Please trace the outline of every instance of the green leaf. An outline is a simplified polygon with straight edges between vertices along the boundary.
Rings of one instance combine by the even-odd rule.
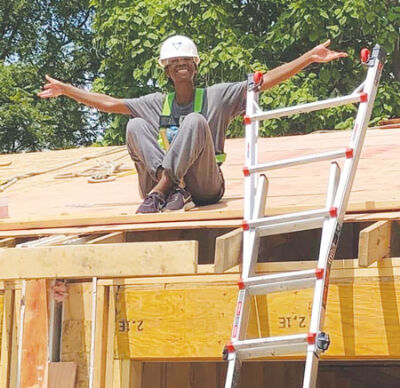
[[[371,12],[368,12],[366,15],[366,19],[367,23],[371,23],[370,24],[374,22],[375,20],[375,14]]]

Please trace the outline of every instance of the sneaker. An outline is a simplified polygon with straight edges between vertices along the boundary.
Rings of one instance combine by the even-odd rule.
[[[185,190],[179,187],[177,187],[170,193],[167,199],[166,204],[162,210],[163,212],[178,211],[187,211],[195,207],[195,204],[193,203],[191,194]]]
[[[142,203],[138,208],[136,211],[137,214],[152,213],[159,213],[163,207],[164,207],[165,203],[164,195],[160,193],[156,192],[152,192],[152,193],[147,194]]]

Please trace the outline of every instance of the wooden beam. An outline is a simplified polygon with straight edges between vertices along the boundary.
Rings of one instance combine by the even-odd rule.
[[[391,246],[391,239],[392,221],[379,221],[360,231],[359,239],[359,265],[362,267],[368,266],[374,262],[390,256]]]
[[[77,363],[73,362],[52,362],[48,364],[48,388],[75,388],[76,386],[77,367]]]
[[[25,304],[25,310],[23,326],[22,347],[20,371],[20,387],[30,387],[47,388],[47,374],[48,352],[48,321],[46,280],[41,280],[33,280],[27,281],[26,287]]]
[[[156,223],[176,221],[184,222],[189,221],[200,221],[216,219],[218,220],[227,219],[242,219],[242,209],[225,211],[223,212],[220,209],[216,210],[209,210],[177,213],[179,212],[160,213],[154,214],[142,214],[126,215],[106,214],[94,215],[93,213],[85,214],[54,215],[50,217],[39,216],[20,219],[0,219],[0,231],[19,230],[41,228],[54,228],[77,227],[84,225],[89,226],[123,224],[139,224]],[[289,211],[285,208],[278,211],[280,212]]]
[[[242,219],[229,219],[225,220],[211,220],[189,221],[179,221],[139,224],[125,224],[107,225],[81,226],[62,228],[46,228],[42,227],[34,229],[12,230],[0,231],[0,238],[13,237],[27,237],[60,234],[74,234],[78,235],[87,234],[91,234],[108,233],[122,231],[141,231],[195,229],[203,228],[208,229],[231,228],[236,228],[240,226],[242,222]],[[400,211],[398,217],[400,219]]]
[[[0,275],[3,280],[11,279],[62,278],[113,277],[125,277],[151,275],[196,273],[197,269],[198,247],[198,241],[176,241],[174,242],[154,242],[111,244],[104,244],[27,248],[23,249],[11,248],[0,251]]]
[[[242,228],[238,228],[220,237],[216,238],[215,255],[214,266],[215,264],[215,273],[221,273],[227,270],[240,263],[242,258],[242,248],[243,232]]]

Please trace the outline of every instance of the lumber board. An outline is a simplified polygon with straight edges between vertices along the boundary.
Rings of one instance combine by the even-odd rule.
[[[115,327],[115,316],[116,312],[115,308],[116,296],[116,287],[108,287],[109,301],[108,307],[107,326],[107,339],[106,348],[105,369],[105,388],[113,388],[113,373],[114,367],[113,365],[114,357]]]
[[[385,221],[379,221],[362,230],[359,236],[359,266],[368,266],[376,261],[390,256],[391,250],[391,240],[392,222],[387,220]]]
[[[126,366],[112,360],[131,359],[136,361],[179,360],[220,360],[222,349],[229,337],[237,298],[237,280],[240,275],[237,269],[223,274],[208,273],[182,276],[164,276],[127,279],[99,280],[99,287],[109,287],[109,298],[106,360],[106,388],[120,386],[123,375],[133,376],[132,365]],[[326,329],[333,339],[330,351],[324,355],[324,359],[400,359],[400,334],[396,328],[399,322],[400,301],[396,296],[400,290],[400,258],[389,258],[372,264],[369,268],[359,268],[356,260],[338,260],[333,263],[326,324]],[[64,304],[61,356],[63,361],[77,360],[79,366],[77,387],[84,387],[88,374],[91,308],[91,283],[68,283],[68,297]],[[255,313],[255,300],[253,306],[249,329],[251,333],[291,334],[297,327],[308,323],[304,313],[310,310],[311,290],[304,290],[300,292],[289,292],[257,298],[258,318]],[[258,267],[267,273],[280,272],[285,268],[289,270],[315,268],[316,262],[261,263]]]
[[[166,242],[110,244],[76,245],[69,246],[39,247],[22,249],[14,248],[8,248],[0,251],[0,275],[3,280],[19,279],[70,278],[140,276],[151,275],[196,273],[197,268],[198,246],[198,241],[176,241],[172,242]]]
[[[23,326],[22,345],[20,372],[20,383],[21,387],[30,387],[47,388],[48,340],[48,324],[47,293],[46,280],[42,279],[40,280],[30,280],[26,282],[25,309]]]
[[[216,273],[221,273],[228,269],[232,268],[233,266],[237,265],[241,262],[242,254],[242,248],[243,232],[242,228],[239,228],[217,238],[216,237],[215,255],[214,264]]]
[[[0,238],[12,238],[35,237],[64,234],[65,235],[82,235],[118,232],[151,231],[169,230],[198,229],[239,228],[242,224],[242,213],[239,218],[233,219],[211,220],[179,221],[130,224],[101,225],[66,227],[40,228],[13,230],[0,230]],[[347,213],[343,222],[374,222],[384,220],[400,220],[400,211],[392,211],[388,212],[352,213]]]
[[[98,284],[108,286],[112,285],[117,286],[137,286],[139,287],[151,285],[158,288],[169,287],[179,287],[183,284],[186,287],[211,284],[236,284],[241,272],[239,266],[234,267],[223,274],[215,274],[214,265],[198,265],[198,274],[194,275],[176,276],[165,276],[134,278],[108,279],[101,279]],[[331,279],[350,277],[352,281],[357,281],[357,279],[363,277],[398,276],[400,268],[400,257],[394,258],[386,258],[378,263],[376,262],[367,268],[360,268],[358,264],[358,259],[348,259],[334,260],[332,264]],[[316,268],[318,262],[314,261],[304,261],[294,262],[282,262],[260,263],[256,263],[256,274],[262,274],[277,273],[281,272],[307,270]]]
[[[62,228],[41,228],[33,229],[11,230],[0,231],[0,238],[15,237],[15,238],[32,237],[37,237],[45,235],[64,234],[66,235],[71,234],[77,235],[86,234],[93,234],[117,232],[126,232],[164,230],[189,229],[195,229],[202,228],[206,229],[229,228],[236,228],[242,225],[242,219],[228,219],[224,220],[182,221],[176,221],[155,223],[133,224],[100,225],[90,226],[82,226]],[[400,220],[400,211],[398,217]]]
[[[7,192],[10,202],[10,219],[0,221],[0,229],[4,230],[69,226],[82,226],[123,223],[147,223],[177,221],[192,221],[241,218],[243,209],[243,180],[241,168],[244,158],[244,139],[228,139],[225,145],[229,157],[222,167],[226,183],[226,193],[223,200],[218,204],[200,208],[190,212],[144,216],[133,214],[141,200],[136,188],[137,175],[124,176],[102,186],[88,184],[85,178],[72,178],[64,180],[54,179],[53,174],[46,174],[23,180],[10,187]],[[385,131],[368,131],[350,199],[349,211],[365,213],[371,211],[400,210],[399,196],[400,186],[398,182],[400,146],[397,141],[398,133],[396,129]],[[291,210],[304,210],[314,206],[323,206],[329,167],[329,162],[319,162],[308,166],[296,166],[285,169],[270,171],[268,177],[270,184],[267,214],[275,214]],[[352,131],[335,131],[335,132],[276,138],[259,138],[259,158],[261,163],[308,155],[318,148],[322,152],[346,147]],[[25,173],[32,170],[43,170],[51,166],[63,165],[76,160],[81,160],[88,155],[101,154],[105,150],[79,149],[47,152],[45,160],[40,153],[29,153],[11,156],[12,165],[5,167],[3,172],[6,177]],[[91,162],[83,162],[82,166],[88,166]],[[127,156],[126,162],[132,163]]]
[[[73,362],[52,362],[48,364],[48,388],[75,388],[76,384],[77,367],[77,363]]]
[[[14,302],[12,325],[13,325],[12,330],[10,362],[10,388],[18,388],[16,382],[17,382],[18,368],[18,348],[19,332],[21,324],[21,306],[23,301],[21,289],[15,289]]]
[[[68,296],[63,304],[62,337],[60,353],[60,360],[63,362],[76,362],[78,366],[76,381],[76,388],[88,387],[91,329],[91,283],[79,283],[72,285],[67,283],[68,291]]]
[[[87,242],[87,244],[94,244],[115,243],[121,243],[126,241],[126,233],[122,231],[120,232],[114,232],[106,234],[106,235],[95,238]]]
[[[109,300],[108,302],[109,292],[109,288],[104,286],[97,286],[97,296],[96,325],[94,347],[94,381],[93,383],[95,387],[105,387],[106,369],[107,334],[108,312]]]
[[[237,287],[220,285],[187,289],[169,289],[143,290],[127,288],[120,292],[117,311],[117,357],[124,359],[129,358],[145,360],[170,359],[219,359],[224,345],[229,339],[237,296]],[[400,359],[400,301],[396,296],[400,291],[400,282],[398,276],[396,281],[379,281],[367,279],[354,283],[347,281],[332,282],[329,293],[325,329],[331,335],[331,348],[322,356],[327,359]],[[263,336],[295,334],[306,331],[309,324],[312,298],[312,289],[254,297],[249,327],[248,337],[255,338],[259,333]],[[258,318],[256,316],[255,303],[257,303]]]
[[[44,228],[66,228],[84,226],[127,224],[138,224],[172,222],[183,222],[213,220],[243,219],[243,208],[226,210],[226,200],[214,205],[208,205],[221,208],[216,210],[210,209],[211,210],[198,209],[180,213],[176,212],[164,213],[157,213],[157,216],[145,214],[136,214],[132,215],[122,214],[117,215],[111,214],[84,214],[74,215],[70,214],[51,216],[38,216],[27,218],[13,218],[9,220],[0,219],[0,231],[7,231],[6,236],[12,231]],[[400,209],[400,200],[369,200],[361,202],[354,202],[348,205],[347,212],[359,213],[370,212],[380,212]],[[316,209],[316,203],[312,203],[302,205],[296,204],[271,208],[266,208],[265,215],[270,216],[278,215],[287,213],[312,210]],[[319,208],[323,205],[321,199]]]
[[[13,318],[14,308],[14,290],[5,290],[4,294],[0,295],[1,315],[0,322],[1,320],[1,327],[0,370],[0,388],[8,388],[9,384],[11,355],[12,339]]]

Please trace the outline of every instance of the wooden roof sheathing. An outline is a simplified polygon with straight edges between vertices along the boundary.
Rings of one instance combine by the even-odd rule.
[[[21,180],[8,188],[0,195],[9,199],[9,218],[0,219],[0,230],[65,227],[93,225],[130,224],[164,222],[241,219],[243,212],[243,181],[242,168],[244,164],[244,139],[227,139],[225,149],[229,156],[222,168],[226,179],[226,192],[222,201],[215,205],[197,208],[189,212],[145,215],[136,215],[135,211],[141,200],[137,187],[137,176],[134,172],[123,174],[113,182],[89,184],[86,177],[55,179],[56,174],[82,171],[95,165],[97,156],[100,161],[114,160],[125,152],[119,147],[97,148],[93,147],[67,150],[7,155],[0,155],[0,174],[1,180],[18,175],[65,165],[89,156],[94,158],[66,168]],[[385,130],[368,130],[351,196],[348,211],[358,213],[400,210],[400,150],[399,131],[395,129]],[[320,207],[324,205],[329,171],[329,160],[306,165],[271,171],[267,174],[270,183],[267,202],[266,214],[274,214]],[[351,131],[333,131],[299,136],[259,139],[259,162],[266,162],[346,148],[350,141]],[[133,167],[133,163],[127,154],[121,161]],[[118,152],[101,157],[108,150]],[[8,162],[13,162],[8,166],[3,166]]]

